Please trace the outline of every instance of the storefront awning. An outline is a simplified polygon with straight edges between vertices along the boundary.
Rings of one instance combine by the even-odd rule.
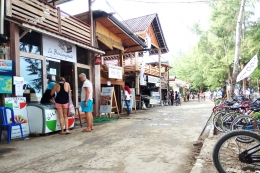
[[[52,37],[68,42],[72,44],[74,44],[78,46],[92,51],[100,54],[105,54],[105,52],[94,47],[88,46],[83,44],[76,41],[71,40],[65,37],[58,35],[54,33],[49,32],[43,29],[35,27],[35,26],[24,23],[22,23],[22,27],[24,27],[40,33],[45,34]]]

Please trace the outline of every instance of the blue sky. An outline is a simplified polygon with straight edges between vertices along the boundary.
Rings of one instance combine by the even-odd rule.
[[[107,12],[114,12],[116,17],[120,20],[125,20],[154,13],[158,13],[159,18],[163,31],[170,53],[167,55],[163,55],[163,59],[172,60],[172,55],[176,55],[179,51],[186,52],[191,47],[197,43],[198,37],[189,30],[193,25],[196,22],[200,23],[202,27],[206,29],[209,23],[208,21],[210,13],[210,9],[206,4],[202,3],[172,3],[175,2],[181,2],[176,0],[175,1],[171,0],[150,0],[148,1],[160,2],[162,3],[151,3],[135,2],[135,0],[95,0],[92,8],[93,10],[98,9],[103,10]],[[60,6],[63,11],[67,12],[72,15],[80,13],[89,10],[85,0],[74,0],[74,1],[61,5]],[[180,1],[184,2],[185,0]],[[190,2],[195,0],[191,0]],[[149,0],[142,0],[147,1]]]

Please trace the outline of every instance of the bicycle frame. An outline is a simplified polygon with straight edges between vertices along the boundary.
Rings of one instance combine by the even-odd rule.
[[[257,145],[252,147],[246,150],[239,154],[239,160],[244,163],[250,164],[258,162],[260,162],[260,156],[251,156],[254,154],[260,151],[260,148],[250,153],[249,152],[254,149],[258,147],[260,147],[260,144]]]

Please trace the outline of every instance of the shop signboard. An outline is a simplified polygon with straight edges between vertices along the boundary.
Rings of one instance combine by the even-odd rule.
[[[113,87],[102,87],[101,98],[100,113],[110,113],[111,111],[112,100],[113,92]]]
[[[109,65],[108,68],[109,78],[120,79],[122,79],[122,67],[117,66],[113,66]]]
[[[13,73],[14,61],[10,60],[5,60],[1,59],[0,62],[0,93],[5,94],[11,94],[13,89]]]
[[[72,62],[77,62],[76,55],[76,46],[72,44],[62,40],[59,40],[55,38],[48,36],[44,35],[42,36],[43,48],[43,56],[49,57],[61,60]]]
[[[22,128],[23,134],[24,136],[28,136],[30,132],[29,129],[28,121],[27,110],[26,106],[27,106],[25,97],[9,97],[5,98],[5,106],[13,109],[14,113],[14,119],[17,123],[18,122],[22,123]],[[20,138],[21,137],[20,128],[19,126],[13,126],[12,129],[11,139],[18,138]],[[7,110],[7,115],[9,121],[11,117],[11,112]],[[11,121],[8,122],[11,123]]]
[[[95,65],[101,65],[102,63],[101,55],[99,55],[95,57]]]
[[[149,76],[148,74],[147,78],[147,82],[150,83],[154,83],[155,84],[160,83],[160,78],[152,76]]]
[[[58,119],[58,115],[56,109],[47,109],[49,110],[45,110],[46,122],[45,133],[54,132],[60,130],[61,130],[60,124]],[[68,126],[69,128],[74,127],[74,117],[68,117]]]

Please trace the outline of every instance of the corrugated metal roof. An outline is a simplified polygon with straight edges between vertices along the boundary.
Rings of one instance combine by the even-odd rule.
[[[123,21],[122,22],[123,24],[134,32],[145,31],[153,21],[155,19],[156,15],[157,14],[151,14],[149,15],[143,16],[136,18],[131,19]]]

